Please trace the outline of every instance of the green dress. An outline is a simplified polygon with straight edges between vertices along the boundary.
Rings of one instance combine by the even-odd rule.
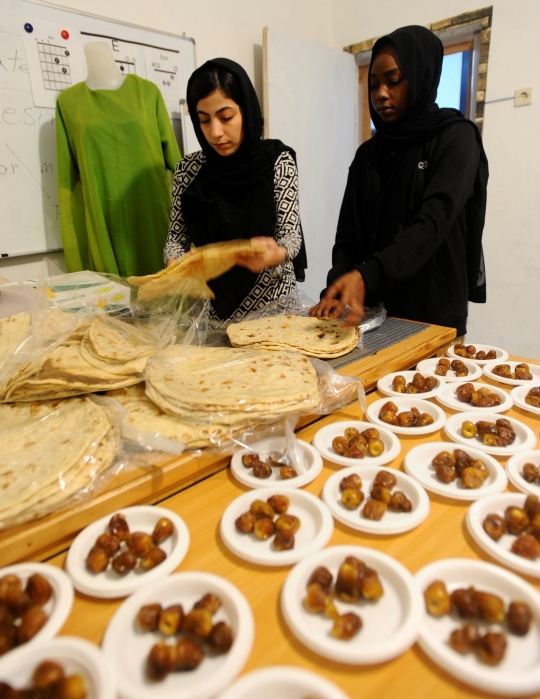
[[[66,263],[69,273],[86,269],[125,276],[151,274],[163,268],[163,249],[168,229],[170,208],[171,174],[181,157],[169,117],[161,94],[156,85],[135,75],[128,75],[117,90],[90,90],[84,81],[62,92],[58,98],[56,112],[57,154],[60,217]]]

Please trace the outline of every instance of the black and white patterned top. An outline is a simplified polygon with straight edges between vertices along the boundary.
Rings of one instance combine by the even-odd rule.
[[[250,313],[281,297],[296,294],[296,278],[291,260],[298,254],[301,246],[301,238],[298,193],[298,175],[296,165],[290,153],[285,151],[279,155],[274,166],[274,187],[275,221],[273,236],[278,244],[287,248],[290,259],[282,265],[282,271],[280,276],[275,277],[273,268],[268,269],[259,274],[252,290],[228,320],[240,320]],[[177,164],[174,179],[171,213],[168,234],[164,251],[165,264],[170,258],[179,258],[190,250],[190,240],[182,213],[181,196],[197,175],[206,159],[202,150],[186,156]],[[211,308],[210,320],[221,321]]]

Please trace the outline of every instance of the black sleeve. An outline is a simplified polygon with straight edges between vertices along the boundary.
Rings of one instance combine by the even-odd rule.
[[[373,255],[357,267],[362,274],[367,291],[372,295],[378,295],[415,275],[434,255],[450,234],[467,201],[473,192],[480,154],[474,131],[466,122],[451,126],[440,135],[436,151],[429,166],[433,168],[431,177],[414,215],[387,247]]]
[[[346,187],[339,215],[335,241],[332,253],[332,267],[327,276],[327,285],[329,285],[342,275],[352,270],[365,259],[365,253],[363,249],[363,238],[361,228],[361,214],[359,210],[361,203],[357,193],[359,192],[358,172],[362,171],[363,164],[368,158],[374,143],[370,140],[360,146],[349,169]]]

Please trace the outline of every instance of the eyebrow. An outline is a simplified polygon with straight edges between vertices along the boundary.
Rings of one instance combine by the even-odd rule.
[[[216,111],[216,115],[224,111],[229,109],[234,110],[235,108],[227,105],[223,107]],[[199,109],[198,111],[197,109],[197,114],[204,114],[202,115],[210,116],[210,114],[204,111]]]
[[[392,69],[384,72],[383,74],[384,76],[388,76],[393,74],[397,72],[403,72],[401,68],[397,67],[394,69]],[[376,74],[372,73],[370,73],[370,77],[376,77]]]

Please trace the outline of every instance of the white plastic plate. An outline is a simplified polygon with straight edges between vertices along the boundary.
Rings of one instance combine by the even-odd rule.
[[[517,386],[511,390],[510,394],[515,404],[522,409],[536,414],[540,416],[540,407],[536,407],[529,404],[525,402],[525,398],[531,389],[531,388],[540,386],[540,381],[536,382],[532,382],[535,386],[529,385]]]
[[[489,345],[481,344],[477,344],[473,342],[465,342],[465,346],[472,345],[475,347],[477,352],[481,351],[488,352],[491,350],[495,350],[496,354],[496,360],[478,360],[469,358],[461,357],[455,353],[453,345],[447,351],[447,356],[474,363],[481,366],[491,361],[502,362],[507,360],[509,355],[505,350]]]
[[[385,448],[381,455],[374,457],[368,454],[362,459],[357,459],[346,457],[335,452],[332,446],[333,438],[343,436],[346,429],[352,427],[362,432],[373,427],[373,423],[350,420],[332,423],[320,429],[316,434],[313,440],[314,446],[324,458],[334,463],[344,466],[362,466],[381,465],[389,463],[397,457],[401,450],[401,444],[398,438],[386,428],[378,427],[381,440]]]
[[[141,589],[122,603],[112,618],[106,630],[102,645],[105,653],[115,667],[118,680],[119,693],[123,699],[210,699],[221,689],[227,687],[241,671],[250,654],[254,637],[254,621],[251,609],[246,599],[235,586],[223,578],[209,573],[189,571],[171,575]],[[146,604],[159,603],[164,607],[180,603],[187,612],[205,593],[212,593],[220,598],[222,605],[213,617],[215,623],[223,621],[232,628],[234,640],[231,649],[223,655],[206,656],[195,670],[182,672],[171,672],[162,682],[152,682],[146,678],[145,669],[147,656],[153,645],[165,639],[160,633],[143,633],[137,626],[136,619],[139,609]]]
[[[241,677],[226,691],[218,696],[217,699],[275,699],[279,697],[286,699],[307,699],[311,697],[319,699],[351,699],[341,689],[320,674],[299,667],[285,666],[270,666],[253,671]]]
[[[48,616],[48,621],[32,639],[20,647],[9,652],[10,657],[15,651],[38,643],[53,638],[62,627],[71,611],[74,596],[73,585],[68,575],[58,567],[44,563],[34,562],[14,564],[0,569],[0,577],[7,575],[16,575],[21,581],[24,588],[29,577],[35,574],[39,574],[46,578],[52,587],[52,596],[42,608]]]
[[[482,549],[500,563],[519,572],[532,577],[540,578],[540,558],[535,560],[529,560],[512,552],[511,547],[517,536],[506,534],[496,542],[483,530],[483,523],[488,514],[497,514],[503,517],[506,508],[513,505],[523,508],[526,497],[523,493],[503,493],[498,495],[493,495],[479,500],[469,507],[466,517],[466,524],[472,536]]]
[[[502,416],[497,413],[489,413],[478,411],[473,412],[463,412],[454,414],[447,419],[444,429],[449,438],[453,441],[483,452],[484,453],[502,456],[510,456],[520,452],[532,449],[536,444],[536,437],[534,433],[528,426],[513,418],[509,417],[505,417],[510,423],[516,435],[515,441],[511,444],[505,447],[501,447],[485,445],[475,437],[471,438],[464,437],[461,432],[461,427],[465,421],[470,421],[474,423],[478,421],[486,421],[494,423]]]
[[[503,363],[509,365],[513,371],[520,362],[514,361],[507,361],[503,362],[493,361],[483,365],[483,371],[484,375],[495,381],[497,381],[504,384],[516,386],[527,386],[530,388],[540,383],[540,366],[527,362],[530,372],[533,378],[530,380],[523,380],[507,378],[498,375],[493,372],[493,368],[499,364]]]
[[[135,506],[123,508],[100,519],[83,529],[72,543],[66,559],[66,570],[73,582],[74,587],[82,593],[99,598],[115,598],[129,595],[144,585],[152,583],[174,571],[184,558],[188,549],[190,540],[189,532],[183,520],[175,513],[165,508],[154,506]],[[167,517],[172,521],[174,529],[173,534],[159,546],[168,554],[163,562],[151,570],[145,572],[134,569],[123,577],[118,574],[110,567],[102,573],[94,574],[86,568],[86,559],[98,536],[108,531],[108,524],[113,515],[118,513],[124,514],[131,532],[141,531],[151,535],[157,521],[162,517]]]
[[[540,497],[540,485],[533,482],[527,482],[523,477],[523,466],[527,463],[532,463],[540,469],[540,450],[537,450],[514,455],[508,461],[506,465],[506,471],[509,479],[514,486],[522,492]]]
[[[478,661],[474,654],[462,655],[453,650],[447,643],[451,632],[462,625],[462,620],[448,616],[436,618],[426,613],[419,638],[419,644],[425,653],[442,668],[462,682],[488,693],[515,697],[537,693],[540,689],[540,595],[532,586],[514,574],[490,563],[471,559],[443,559],[426,565],[416,573],[415,578],[422,593],[435,580],[442,580],[449,591],[473,585],[476,589],[499,595],[507,605],[512,601],[523,601],[531,607],[534,620],[527,635],[520,637],[504,631],[508,642],[504,659],[498,666],[488,666]]]
[[[48,639],[43,639],[38,643],[22,646],[0,658],[0,681],[6,682],[16,688],[26,688],[31,686],[33,673],[39,663],[45,660],[53,660],[62,666],[66,675],[77,674],[84,679],[87,691],[87,699],[115,699],[117,686],[115,673],[109,660],[99,647],[82,638],[65,636]]]
[[[283,452],[285,445],[285,437],[270,437],[254,443],[249,449],[243,449],[232,456],[231,463],[231,471],[237,480],[251,488],[259,488],[278,487],[282,489],[299,488],[313,481],[321,471],[323,463],[320,454],[310,444],[298,439],[298,444],[303,453],[306,469],[304,473],[289,479],[281,479],[278,468],[273,466],[271,475],[265,479],[258,478],[254,476],[251,468],[245,468],[242,463],[242,456],[248,453],[256,453],[263,461],[267,460],[269,453],[273,451]]]
[[[398,561],[383,553],[367,547],[343,545],[327,548],[302,560],[290,572],[281,591],[281,607],[287,624],[296,637],[309,649],[326,658],[337,662],[354,665],[368,665],[387,661],[404,653],[417,639],[424,612],[422,595],[410,572]],[[317,566],[327,566],[335,580],[340,566],[347,556],[354,556],[376,571],[384,590],[383,596],[376,602],[348,604],[336,600],[336,605],[340,613],[354,612],[362,618],[363,625],[358,634],[348,641],[339,640],[331,636],[332,621],[321,614],[309,613],[304,606],[307,582]]]
[[[473,384],[475,390],[487,387],[493,393],[499,396],[502,402],[499,405],[487,408],[473,406],[469,403],[464,402],[459,400],[456,395],[457,385],[449,386],[441,393],[436,396],[436,400],[443,406],[459,411],[469,411],[472,409],[482,411],[487,411],[499,413],[504,412],[513,406],[513,401],[509,393],[502,389],[478,382],[464,382]]]
[[[446,416],[443,410],[438,406],[426,400],[419,399],[411,396],[401,397],[383,398],[376,401],[369,405],[366,411],[366,416],[370,422],[398,434],[406,435],[411,437],[428,434],[439,430],[444,424],[446,420]],[[404,427],[391,425],[386,423],[379,419],[378,415],[384,404],[389,401],[393,402],[398,408],[398,413],[408,411],[414,406],[422,413],[426,413],[432,416],[435,421],[430,425],[415,427]]]
[[[377,388],[386,395],[393,396],[402,397],[405,395],[409,395],[425,399],[433,397],[444,391],[446,385],[443,377],[437,377],[438,385],[430,391],[422,393],[412,394],[405,394],[402,392],[397,392],[392,387],[392,383],[395,376],[403,376],[407,384],[411,383],[415,374],[418,373],[423,373],[420,371],[410,370],[408,371],[396,372],[388,374],[377,381]]]
[[[462,361],[469,371],[468,375],[464,377],[458,377],[452,369],[449,369],[445,377],[441,377],[446,383],[453,382],[462,382],[473,381],[479,378],[482,374],[481,368],[477,363],[473,363],[468,360],[463,359]],[[440,357],[432,357],[418,363],[417,370],[421,372],[433,375],[439,378],[435,373],[435,371],[439,358]]]
[[[225,510],[220,523],[220,534],[225,544],[234,554],[247,561],[266,566],[281,566],[292,565],[307,555],[324,547],[333,533],[333,518],[327,507],[316,497],[310,493],[296,489],[284,492],[281,488],[267,489],[261,493],[247,492],[235,499]],[[301,523],[299,530],[295,533],[295,545],[291,550],[277,551],[273,545],[273,536],[264,541],[259,539],[252,533],[243,533],[237,530],[235,522],[238,517],[248,511],[253,501],[259,499],[266,500],[275,494],[286,494],[290,501],[288,514],[297,516]]]
[[[354,529],[374,534],[389,535],[402,533],[415,528],[427,518],[430,510],[429,498],[421,485],[416,481],[400,471],[393,469],[388,469],[396,478],[397,482],[391,492],[400,491],[404,492],[413,505],[410,513],[400,513],[387,510],[381,519],[377,521],[364,518],[362,512],[364,505],[370,498],[370,493],[374,479],[382,468],[375,466],[360,467],[353,467],[341,470],[332,475],[326,482],[322,494],[323,499],[336,519]],[[362,480],[362,488],[365,498],[358,508],[354,510],[347,509],[341,502],[341,492],[339,486],[342,479],[354,473],[358,474]]]
[[[441,496],[464,501],[472,501],[494,493],[500,493],[506,488],[508,480],[504,469],[492,456],[471,448],[462,449],[472,457],[482,460],[489,471],[489,475],[480,488],[476,489],[468,489],[463,487],[459,478],[447,484],[442,482],[436,477],[435,470],[431,464],[433,458],[442,451],[448,451],[452,453],[456,445],[446,442],[433,442],[419,445],[410,450],[404,459],[404,466],[407,473],[422,484],[426,489]]]

